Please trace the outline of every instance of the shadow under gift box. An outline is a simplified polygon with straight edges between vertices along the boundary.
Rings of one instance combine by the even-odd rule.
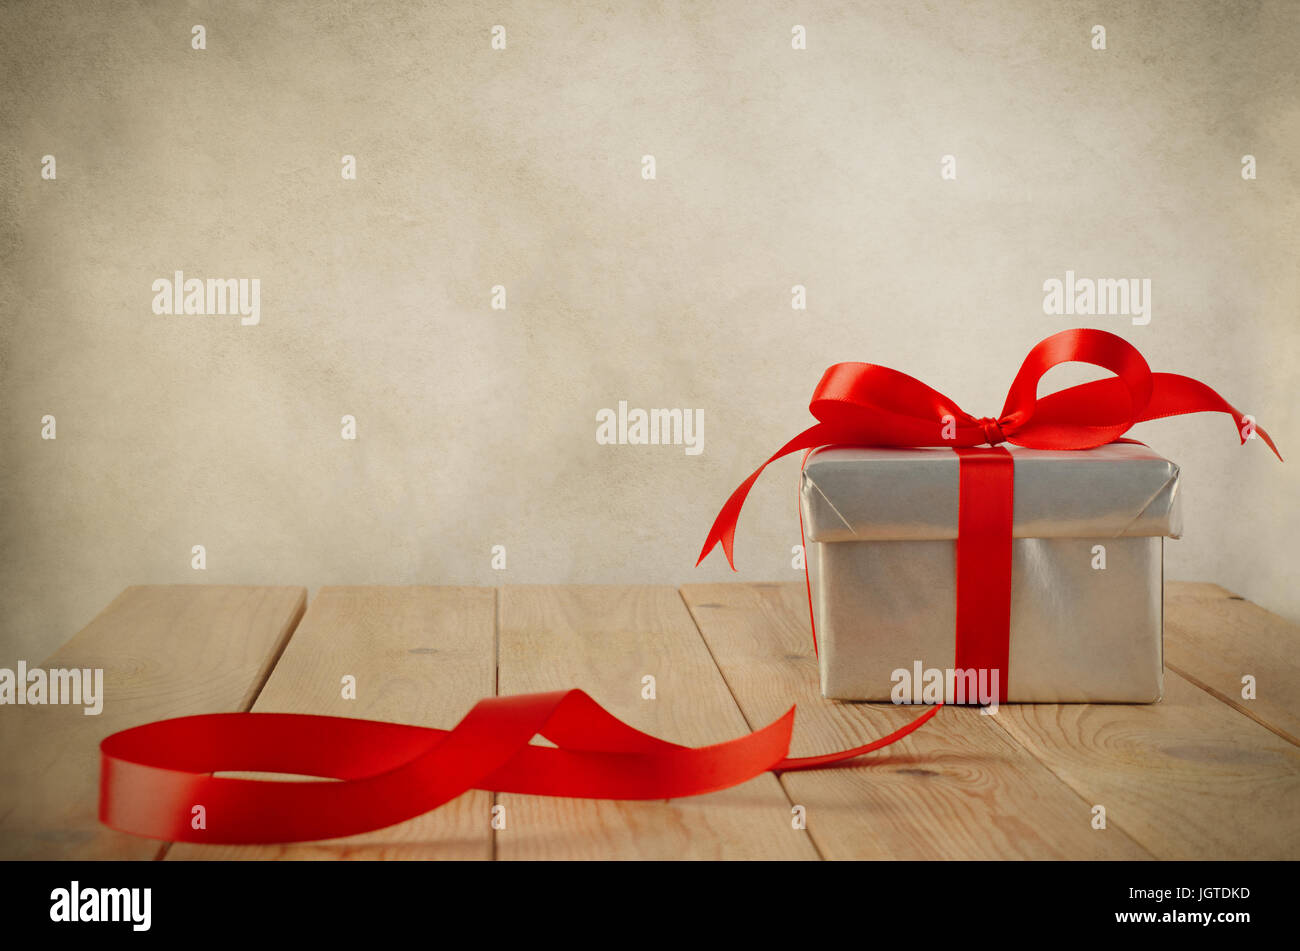
[[[1163,543],[1181,533],[1177,466],[1144,445],[1117,443],[1083,451],[1048,451],[1008,447],[1015,461],[1009,654],[1006,682],[1008,702],[1156,702],[1163,696]],[[831,699],[890,701],[898,669],[953,669],[955,655],[958,456],[950,449],[830,448],[813,451],[802,472],[801,501],[808,538],[823,696]]]

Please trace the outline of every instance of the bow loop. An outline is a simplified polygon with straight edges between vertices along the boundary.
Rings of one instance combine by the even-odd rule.
[[[1051,449],[1088,449],[1119,439],[1135,422],[1142,419],[1153,394],[1153,376],[1147,363],[1135,347],[1114,333],[1079,327],[1052,335],[1031,349],[1011,385],[1001,416],[1017,418],[1016,433],[1011,441],[1028,448]],[[1068,362],[1088,363],[1116,374],[1101,387],[1076,386],[1039,398],[1037,392],[1040,380],[1050,369]]]
[[[873,445],[932,445],[940,436],[940,428],[946,417],[951,417],[960,426],[974,426],[977,422],[946,396],[909,375],[887,367],[863,363],[840,363],[827,368],[814,393],[808,409],[822,423],[833,427],[849,441]]]

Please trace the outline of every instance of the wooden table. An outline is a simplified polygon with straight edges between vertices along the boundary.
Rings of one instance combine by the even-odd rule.
[[[1300,858],[1300,629],[1212,584],[1170,583],[1166,602],[1166,699],[1158,705],[1006,705],[994,716],[952,707],[896,746],[850,765],[813,772],[764,775],[720,794],[663,802],[605,802],[472,792],[432,813],[368,834],[320,843],[249,847],[169,845],[114,832],[97,823],[98,742],[109,733],[154,719],[203,712],[252,710],[332,714],[449,727],[486,695],[582,687],[617,716],[652,734],[694,746],[721,741],[768,723],[797,702],[793,755],[827,751],[881,736],[916,715],[914,708],[826,702],[819,697],[801,584],[718,584],[672,587],[335,587],[322,589],[308,607],[302,587],[150,586],[128,588],[41,667],[104,667],[107,699],[101,716],[84,716],[80,707],[0,708],[0,858],[233,858],[550,859],[1286,858]],[[1241,700],[1241,677],[1250,674],[1258,682],[1258,699]],[[357,678],[356,700],[342,699],[344,675]],[[505,829],[491,828],[492,806],[504,805]],[[1093,828],[1095,805],[1105,806],[1106,828]],[[803,806],[807,830],[793,828],[794,807]],[[646,676],[655,677],[655,699],[642,699]]]

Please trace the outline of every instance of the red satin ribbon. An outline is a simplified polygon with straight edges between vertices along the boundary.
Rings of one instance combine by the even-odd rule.
[[[351,835],[387,826],[430,811],[472,788],[539,795],[612,799],[664,799],[707,793],[742,783],[764,772],[816,768],[881,749],[915,730],[939,708],[893,733],[855,749],[814,757],[788,758],[794,708],[772,724],[739,739],[703,748],[687,748],[638,731],[612,716],[580,689],[560,692],[489,698],[479,702],[452,731],[367,720],[308,715],[263,713],[210,714],[158,721],[113,734],[101,743],[100,821],[123,832],[170,841],[246,844],[318,840]],[[266,771],[321,777],[338,782],[250,780],[211,776],[214,771]],[[530,745],[535,734],[553,741],[555,748]],[[195,806],[203,806],[204,828],[195,828]]]
[[[999,704],[1007,702],[1011,587],[1014,462],[1006,448],[959,448],[959,518],[956,557],[955,669],[998,671]]]

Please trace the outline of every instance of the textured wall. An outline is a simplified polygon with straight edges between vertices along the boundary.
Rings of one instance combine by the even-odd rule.
[[[0,584],[3,657],[41,659],[127,584],[152,582],[335,583],[685,582],[730,578],[722,557],[692,566],[715,509],[754,465],[807,422],[806,400],[825,365],[846,359],[883,363],[918,375],[978,415],[996,413],[1020,359],[1035,341],[1066,326],[1103,326],[1137,343],[1155,368],[1201,377],[1263,423],[1286,452],[1300,453],[1296,397],[1300,3],[916,3],[563,4],[6,3],[0,16],[0,281],[0,493]],[[1185,467],[1186,537],[1167,548],[1170,577],[1215,580],[1287,616],[1300,617],[1295,550],[1300,530],[1296,464],[1279,465],[1258,441],[1240,449],[1226,418],[1197,416],[1141,426],[1134,432]],[[741,578],[794,579],[796,461],[786,461],[759,485],[739,529]],[[1152,321],[1045,316],[1042,283],[1065,273],[1152,280]],[[179,270],[190,276],[259,278],[262,319],[154,315],[151,282]],[[596,445],[595,413],[618,405],[704,409],[704,449]],[[807,311],[791,309],[793,284],[807,286]],[[192,545],[206,546],[207,571],[191,570]],[[340,438],[342,415],[356,416],[358,439]],[[356,155],[357,180],[342,179],[341,155]],[[507,546],[507,570],[490,567],[494,544]],[[507,49],[490,48],[492,25],[506,26]],[[941,179],[941,156],[956,156],[957,179]],[[792,50],[793,25],[807,27],[807,50]],[[1244,154],[1256,155],[1258,179],[1242,179]],[[192,25],[206,27],[206,50],[191,49]],[[57,417],[57,439],[40,438],[44,415]],[[496,284],[507,287],[507,310],[489,306]],[[1106,50],[1092,49],[1092,25],[1106,26]],[[644,154],[656,156],[656,180],[642,179]],[[44,155],[56,156],[56,179],[41,178]]]

